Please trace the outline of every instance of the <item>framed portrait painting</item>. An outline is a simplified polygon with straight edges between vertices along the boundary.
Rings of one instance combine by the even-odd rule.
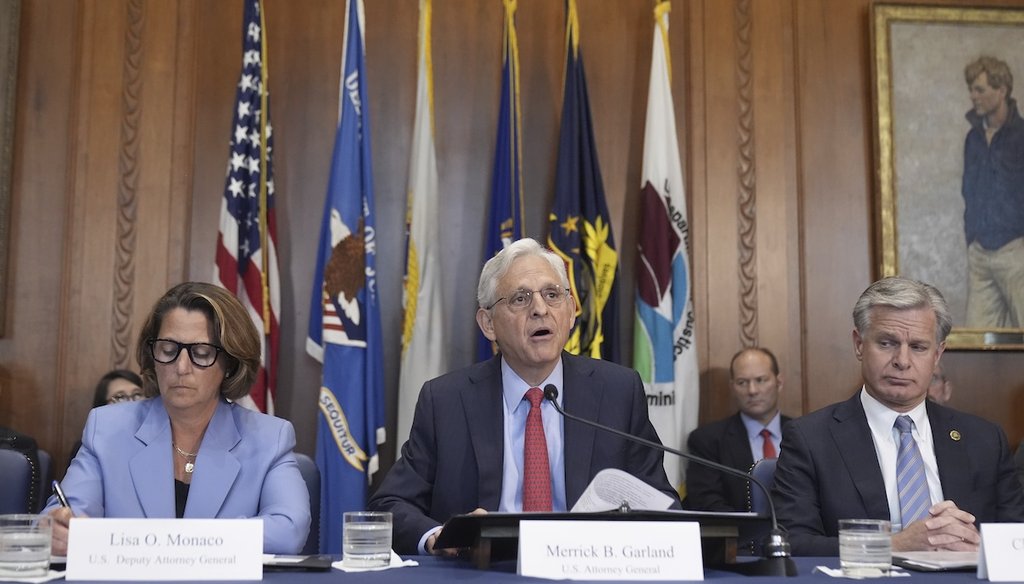
[[[1012,87],[1015,73],[1024,85],[1024,9],[879,4],[872,5],[871,32],[875,125],[878,247],[881,275],[901,275],[934,284],[950,305],[954,327],[946,342],[949,349],[1024,350],[1024,125]]]

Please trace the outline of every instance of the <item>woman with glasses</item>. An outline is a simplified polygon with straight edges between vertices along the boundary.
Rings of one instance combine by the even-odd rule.
[[[230,292],[210,284],[190,282],[175,286],[158,300],[140,333],[136,351],[145,399],[92,410],[83,433],[82,446],[61,483],[70,508],[63,508],[54,496],[43,511],[54,517],[53,554],[66,555],[68,522],[71,516],[184,518],[262,518],[265,553],[296,553],[303,547],[310,524],[309,496],[292,452],[296,440],[291,422],[245,409],[232,402],[247,395],[260,366],[261,340],[246,310]]]
[[[137,401],[145,398],[142,389],[142,381],[138,374],[126,369],[116,369],[110,371],[100,378],[94,390],[93,408],[128,401]],[[68,460],[68,468],[81,447],[81,440],[77,440],[73,445]]]
[[[93,408],[126,401],[136,401],[144,398],[142,387],[143,383],[138,374],[126,369],[117,369],[107,372],[98,382],[95,389]]]

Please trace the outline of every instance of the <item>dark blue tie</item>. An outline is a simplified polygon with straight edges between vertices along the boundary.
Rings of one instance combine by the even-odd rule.
[[[900,442],[897,459],[897,477],[902,525],[905,530],[912,522],[928,517],[928,510],[931,505],[931,500],[926,478],[924,464],[918,447],[912,435],[914,424],[909,416],[902,415],[897,417],[894,425],[900,434]]]

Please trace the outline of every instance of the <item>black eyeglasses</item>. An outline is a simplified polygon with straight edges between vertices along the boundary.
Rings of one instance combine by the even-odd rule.
[[[532,304],[534,294],[539,293],[541,297],[549,307],[556,307],[561,305],[565,300],[569,292],[565,289],[557,285],[545,287],[539,290],[534,290],[518,289],[513,291],[506,296],[499,299],[485,309],[490,310],[496,305],[504,300],[510,309],[514,311],[520,311],[525,309]]]
[[[201,368],[208,368],[215,363],[220,352],[225,350],[221,347],[208,343],[182,343],[167,339],[152,339],[148,341],[153,359],[158,363],[170,364],[175,362],[183,349],[187,349],[189,358],[194,365]]]

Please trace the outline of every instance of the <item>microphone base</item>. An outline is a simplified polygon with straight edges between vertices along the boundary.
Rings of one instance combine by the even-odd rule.
[[[794,577],[798,576],[798,569],[792,557],[773,557],[769,558],[763,558],[751,561],[745,561],[716,566],[715,568],[741,574],[747,576],[763,576],[786,577]]]

